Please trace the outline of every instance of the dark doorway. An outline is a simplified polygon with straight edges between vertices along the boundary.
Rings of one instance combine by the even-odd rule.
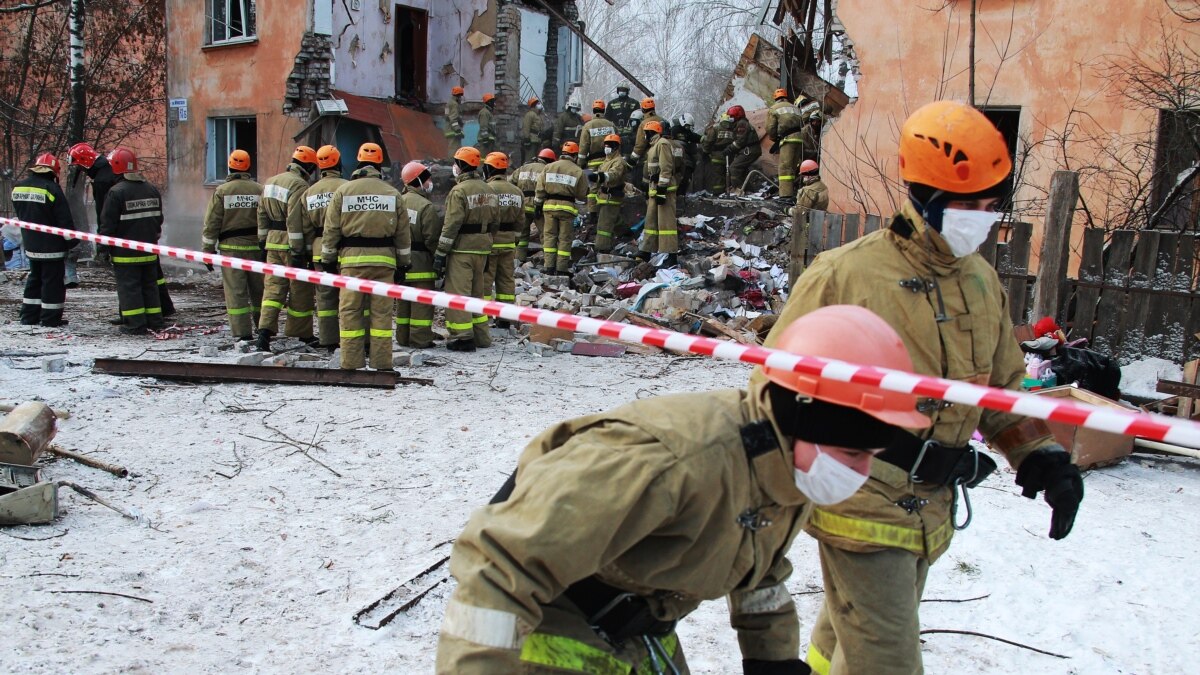
[[[395,69],[395,90],[397,99],[413,99],[419,102],[427,100],[426,84],[427,76],[428,16],[425,11],[396,4],[395,45],[394,57]]]
[[[1021,112],[1021,108],[1016,106],[995,106],[980,108],[984,115],[995,125],[1002,135],[1007,146],[1010,158],[1013,163],[1013,170],[1005,181],[1005,197],[998,210],[1004,212],[1010,212],[1013,207],[1013,192],[1017,173],[1021,171],[1021,167],[1017,165],[1016,153],[1018,144],[1018,135]]]

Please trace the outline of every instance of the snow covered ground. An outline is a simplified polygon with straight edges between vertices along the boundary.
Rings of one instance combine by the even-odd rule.
[[[750,370],[745,365],[673,357],[533,357],[508,337],[491,349],[463,356],[431,350],[445,365],[402,370],[437,383],[388,391],[237,384],[189,385],[90,374],[90,359],[101,356],[197,360],[200,345],[228,345],[227,333],[162,341],[117,336],[102,320],[116,311],[113,289],[92,272],[85,288],[69,295],[70,331],[36,330],[11,323],[21,286],[0,282],[0,351],[69,350],[66,372],[43,374],[38,358],[0,358],[0,401],[39,399],[75,413],[60,429],[58,444],[128,467],[135,474],[125,480],[64,460],[46,463],[44,477],[75,481],[150,520],[143,526],[65,490],[60,493],[63,517],[52,526],[0,528],[0,593],[7,600],[0,623],[2,671],[36,673],[431,672],[437,633],[450,585],[445,584],[379,632],[356,626],[351,616],[447,552],[471,510],[486,502],[510,471],[524,443],[548,424],[640,397],[743,385]],[[927,602],[922,608],[925,628],[978,631],[1067,656],[1064,660],[978,637],[942,634],[926,635],[926,666],[930,673],[1193,673],[1200,658],[1200,600],[1192,576],[1200,551],[1194,515],[1200,508],[1200,462],[1142,457],[1086,475],[1086,500],[1072,535],[1061,543],[1048,540],[1049,508],[1021,497],[1010,470],[1001,471],[972,493],[976,519],[932,570],[925,598],[966,602]],[[707,603],[679,628],[695,673],[740,673],[740,659],[723,601]],[[815,542],[801,535],[791,555],[797,571],[790,583],[807,632],[821,599]],[[175,294],[188,324],[221,325],[220,302],[212,276]],[[324,448],[311,453],[340,477],[281,442],[283,434]],[[140,597],[151,602],[104,595],[57,593],[53,591],[103,591]]]

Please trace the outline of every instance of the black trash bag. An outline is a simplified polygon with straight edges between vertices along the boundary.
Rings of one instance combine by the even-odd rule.
[[[1119,388],[1121,377],[1121,370],[1112,358],[1097,352],[1081,348],[1059,347],[1057,356],[1051,361],[1051,367],[1056,376],[1058,385],[1076,383],[1079,387],[1113,400],[1118,400],[1120,396]]]

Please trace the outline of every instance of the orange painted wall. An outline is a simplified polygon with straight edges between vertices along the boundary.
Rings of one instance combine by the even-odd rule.
[[[1161,42],[1160,19],[1173,29],[1181,22],[1167,12],[1162,0],[1001,0],[978,0],[976,104],[1022,107],[1020,134],[1036,147],[1024,175],[1030,187],[1018,190],[1016,201],[1043,198],[1053,171],[1062,167],[1051,148],[1037,148],[1049,129],[1062,129],[1073,106],[1104,128],[1125,133],[1155,129],[1158,115],[1153,110],[1128,110],[1106,96],[1094,66],[1108,55],[1128,52],[1129,46]],[[896,163],[898,129],[910,112],[935,99],[968,100],[969,1],[961,0],[839,0],[838,14],[855,46],[863,74],[858,84],[859,98],[828,128],[822,144],[823,173],[831,192],[831,210],[849,212],[867,211],[889,215],[902,195]],[[1103,199],[1085,182],[1080,191],[1103,219]],[[1023,218],[1035,223],[1034,254],[1040,249],[1041,210]],[[873,158],[893,184],[886,188],[866,165]],[[1077,218],[1072,239],[1080,240],[1083,228]],[[1001,65],[1001,56],[1011,33],[1009,56]],[[928,10],[947,4],[939,14]],[[854,175],[868,178],[857,182]]]
[[[206,3],[196,0],[168,0],[168,97],[188,99],[188,122],[168,122],[169,186],[167,242],[173,245],[199,246],[203,214],[215,185],[205,185],[207,117],[254,116],[257,121],[257,148],[247,148],[253,156],[260,181],[284,169],[295,146],[292,137],[302,129],[303,121],[282,114],[286,80],[292,69],[308,20],[307,3],[290,0],[257,0],[257,42],[233,46],[204,47]]]

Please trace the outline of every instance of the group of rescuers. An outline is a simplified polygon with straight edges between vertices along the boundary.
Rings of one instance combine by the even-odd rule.
[[[662,396],[556,424],[534,438],[491,503],[475,512],[454,544],[450,566],[457,583],[446,608],[435,659],[438,673],[688,673],[674,625],[704,601],[726,597],[746,674],[921,674],[919,606],[930,568],[972,518],[968,491],[994,471],[996,463],[969,443],[975,430],[1016,469],[1016,482],[1029,499],[1041,494],[1051,509],[1049,537],[1060,540],[1070,533],[1085,490],[1079,470],[1040,420],[805,374],[772,365],[756,369],[745,389]],[[1010,389],[1022,381],[1023,364],[997,273],[976,251],[994,223],[1012,163],[1003,137],[978,109],[941,100],[916,109],[900,129],[898,166],[908,194],[888,227],[823,254],[799,277],[766,345],[793,353]],[[427,287],[444,272],[448,291],[490,298],[490,284],[510,269],[530,195],[549,224],[587,199],[578,149],[571,140],[561,158],[545,156],[506,179],[507,157],[465,146],[454,152],[457,183],[447,197],[444,223],[433,214],[429,170],[416,162],[403,167],[403,192],[381,179],[382,150],[370,142],[360,147],[357,169],[344,181],[336,148],[298,148],[289,168],[260,187],[248,177],[249,156],[237,150],[229,158],[233,172],[213,197],[204,228],[204,250],[322,269],[365,279]],[[317,295],[321,335],[340,334],[344,368],[362,366],[364,336],[370,334],[372,367],[390,368],[392,300],[343,290],[336,310],[331,295]],[[817,539],[825,596],[803,656],[798,614],[786,584],[793,570],[786,556],[801,529]],[[135,240],[154,198],[114,150],[109,159],[124,180],[109,192],[100,231]],[[311,336],[311,288],[267,276],[259,336],[269,340],[279,307],[289,307],[288,334]],[[52,224],[64,198],[49,166],[39,163],[13,193],[43,197],[14,199],[19,219]],[[248,338],[259,276],[224,270],[234,334]],[[462,311],[449,311],[446,318],[454,350],[487,343],[486,323]],[[401,341],[418,345],[429,338],[430,307],[402,302],[397,321]],[[70,241],[26,231],[25,246],[34,254],[65,249]],[[131,286],[150,303],[155,276],[146,260]],[[655,134],[641,149],[654,159]]]

